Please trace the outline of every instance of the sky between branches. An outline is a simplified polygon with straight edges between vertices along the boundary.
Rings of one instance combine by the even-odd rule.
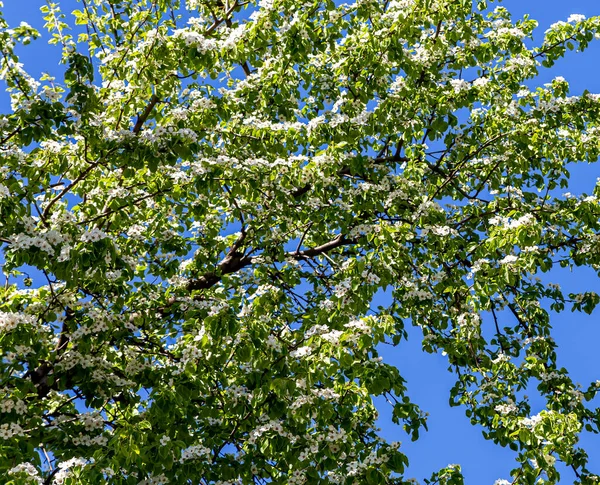
[[[455,379],[446,371],[447,364],[443,356],[422,354],[416,334],[412,341],[402,343],[398,349],[382,349],[384,358],[390,363],[397,366],[408,381],[411,397],[426,411],[430,413],[429,424],[430,431],[415,443],[403,442],[403,449],[411,458],[409,472],[414,476],[423,476],[450,463],[460,463],[467,483],[492,483],[499,478],[507,478],[509,470],[513,467],[513,453],[484,440],[480,430],[470,425],[462,408],[448,408],[448,393]],[[555,337],[559,345],[559,363],[569,368],[575,381],[588,382],[600,378],[600,360],[597,349],[600,333],[596,316],[566,313],[554,316]],[[571,94],[580,94],[586,89],[594,93],[600,93],[600,41],[597,40],[585,53],[570,53],[552,68],[543,70],[540,77],[529,82],[530,86],[540,85],[562,75],[571,84]],[[571,0],[567,2],[559,0],[506,0],[502,3],[517,19],[526,14],[539,21],[537,40],[541,40],[544,30],[551,24],[575,13],[590,16],[600,14],[600,5],[597,0]],[[48,48],[43,38],[22,50],[22,61],[31,74],[38,77],[43,71],[58,72],[58,50]],[[20,21],[26,21],[44,33],[39,7],[45,3],[39,0],[5,0],[4,13],[10,25],[18,25]],[[566,271],[554,271],[544,277],[548,280],[559,284],[565,289],[575,291],[597,285],[597,278],[594,272],[583,269],[573,273]],[[572,192],[590,192],[596,178],[600,176],[600,163],[580,166],[572,173]],[[390,441],[404,437],[399,428],[391,424],[390,409],[381,401],[381,424],[384,434]],[[592,469],[600,469],[600,439],[596,436],[585,436]],[[0,109],[6,113],[10,108],[7,95],[0,96]],[[74,0],[60,1],[66,13],[77,4]],[[568,483],[570,474],[566,474],[563,483]],[[384,303],[384,295],[379,303]]]

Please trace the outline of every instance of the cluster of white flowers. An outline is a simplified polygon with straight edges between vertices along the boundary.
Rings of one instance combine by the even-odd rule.
[[[401,188],[396,188],[390,192],[385,203],[385,207],[388,208],[392,206],[396,202],[404,200],[409,200],[410,196],[406,191]]]
[[[417,43],[414,47],[414,51],[412,54],[413,61],[418,64],[424,65],[422,67],[427,67],[433,62],[435,54],[432,50],[423,45]]]
[[[388,460],[387,454],[382,454],[378,457],[377,451],[373,450],[362,462],[354,461],[349,463],[346,467],[347,472],[348,476],[356,476],[364,470],[368,468],[372,465],[380,465],[384,463]]]
[[[306,481],[305,471],[303,470],[294,470],[288,477],[287,482],[291,485],[300,485],[305,483]]]
[[[25,436],[23,428],[17,423],[4,423],[0,425],[0,439],[4,439],[4,440],[12,438],[14,436]]]
[[[505,114],[509,117],[514,118],[518,117],[521,113],[521,111],[519,107],[519,105],[515,100],[511,100],[510,102],[506,104],[504,108],[505,110]]]
[[[292,441],[296,441],[297,437],[290,433],[284,430],[281,421],[277,420],[269,420],[267,416],[265,419],[260,420],[265,424],[262,424],[253,430],[249,433],[249,437],[247,443],[251,445],[255,445],[260,437],[267,432],[272,431],[277,435],[286,438],[290,439]]]
[[[331,310],[335,308],[336,307],[336,303],[333,301],[329,299],[319,302],[319,307],[326,310]]]
[[[456,94],[460,93],[469,89],[470,89],[470,85],[468,82],[463,79],[451,79],[449,83],[450,85],[453,89]]]
[[[576,23],[584,21],[586,18],[586,16],[582,14],[572,14],[568,17],[567,22],[570,23]]]
[[[269,293],[275,294],[280,293],[281,289],[273,285],[269,284],[265,284],[258,286],[256,290],[253,294],[248,296],[248,300],[253,300],[253,299]]]
[[[574,293],[569,295],[576,303],[580,303],[584,302],[587,298],[596,296],[596,293],[592,292],[587,292],[583,293]]]
[[[380,280],[380,277],[376,274],[367,270],[364,270],[361,274],[361,276],[366,279],[365,280],[367,284],[378,284]]]
[[[536,66],[536,62],[533,58],[519,55],[510,58],[506,63],[506,71],[516,71],[522,69],[526,72],[532,68]]]
[[[459,233],[454,229],[448,226],[429,226],[425,227],[421,230],[421,236],[425,236],[431,233],[437,236],[443,237],[450,236],[450,235],[455,236]]]
[[[338,345],[341,337],[343,334],[343,332],[338,330],[330,330],[332,331],[322,334],[321,333],[321,338],[326,341],[334,345]]]
[[[21,313],[7,312],[0,311],[0,333],[5,333],[10,331],[14,329],[19,325],[27,324],[31,325],[35,325],[36,319],[34,316]]]
[[[548,283],[548,288],[553,289],[551,290],[556,290],[560,291],[560,285],[557,283]]]
[[[172,125],[168,126],[159,126],[153,129],[144,129],[139,138],[149,143],[156,144],[161,147],[166,147],[171,143],[174,137],[179,137],[186,141],[193,143],[197,141],[198,137],[197,133],[193,130],[188,128],[178,128]]]
[[[71,349],[61,355],[61,360],[56,363],[57,368],[68,370],[78,365],[84,368],[94,369],[91,378],[96,381],[106,381],[107,384],[112,383],[119,387],[130,387],[136,385],[133,381],[119,377],[112,372],[109,362],[100,356],[83,355],[75,350]]]
[[[525,34],[520,28],[514,27],[502,26],[490,31],[486,35],[486,37],[493,38],[505,36],[516,37],[520,39],[525,38]]]
[[[11,249],[17,250],[28,249],[32,247],[36,247],[50,255],[54,255],[54,249],[49,241],[46,237],[47,233],[42,233],[37,236],[30,236],[24,233],[21,233],[12,238],[11,243]],[[51,231],[51,240],[56,242],[56,231]]]
[[[281,343],[277,337],[271,334],[270,334],[267,339],[265,343],[268,347],[276,351],[277,352],[281,351],[282,347]]]
[[[333,426],[329,424],[327,436],[326,434],[325,439],[328,442],[335,442],[339,441],[346,442],[348,440],[346,431],[342,428],[337,429]]]
[[[312,355],[312,348],[309,346],[303,346],[289,353],[290,357],[295,358],[293,359],[300,358],[301,358]]]
[[[39,88],[40,83],[27,73],[23,68],[23,64],[18,62],[11,58],[5,59],[0,70],[0,81],[12,76],[16,77],[34,92]],[[27,100],[31,105],[31,101],[20,98],[16,97],[12,97],[12,108],[15,112],[19,106],[19,102],[23,105],[25,105]],[[7,47],[7,40],[3,40],[4,47]]]
[[[198,9],[202,4],[201,0],[185,0],[186,9],[190,11],[192,11]]]
[[[211,458],[211,450],[208,448],[200,444],[194,445],[182,450],[180,460],[179,458],[180,464],[188,460],[194,460],[204,458]]]
[[[246,25],[242,23],[238,26],[232,29],[230,29],[226,38],[220,42],[220,46],[225,49],[229,50],[234,49],[239,42],[243,39],[246,29]]]
[[[366,109],[361,111],[357,114],[357,115],[350,119],[350,122],[356,125],[363,126],[368,124],[369,120],[370,117],[372,113],[368,111]]]
[[[442,212],[441,206],[435,201],[427,199],[420,203],[420,205],[416,209],[413,214],[413,220],[417,220],[421,217],[430,215],[435,213]]]
[[[350,278],[346,278],[338,283],[334,288],[334,292],[335,296],[339,298],[343,298],[350,291],[351,287],[351,280]]]
[[[578,389],[571,389],[573,388],[566,390],[566,394],[571,398],[568,404],[573,408],[579,405],[584,401],[585,397],[583,393],[583,392]]]
[[[8,475],[26,475],[27,479],[27,483],[34,483],[39,485],[43,485],[43,481],[39,474],[38,470],[30,463],[22,463],[8,470]]]
[[[314,401],[314,397],[310,395],[301,395],[297,397],[296,397],[294,401],[290,404],[290,410],[295,411],[299,409],[301,407],[306,404],[310,404]]]
[[[505,354],[501,352],[495,357],[497,358],[492,359],[491,363],[495,364],[503,362],[508,362],[510,361],[510,357]]]
[[[523,346],[529,345],[534,342],[543,341],[550,341],[554,340],[550,337],[536,336],[532,338],[530,337],[529,337],[523,340],[522,343]]]
[[[598,252],[600,249],[600,235],[594,234],[586,234],[584,237],[584,242],[579,249],[579,253],[583,254],[593,252]]]
[[[108,281],[115,281],[119,279],[122,275],[122,274],[121,270],[108,270],[105,272],[105,276]]]
[[[218,49],[218,45],[216,40],[211,38],[207,38],[203,35],[188,28],[184,28],[182,29],[178,29],[173,32],[173,36],[183,40],[186,46],[190,47],[194,47],[202,54],[212,50]]]
[[[194,345],[186,344],[188,345],[184,345],[181,356],[180,365],[181,370],[183,370],[187,364],[191,362],[195,362],[204,357],[205,357],[203,350],[198,347]],[[208,356],[212,355],[209,351]]]
[[[501,226],[506,229],[515,229],[522,226],[529,226],[533,225],[536,221],[535,217],[531,214],[526,214],[518,218],[511,218],[505,217],[498,215],[493,217],[489,219],[489,223],[496,226]]]
[[[353,320],[343,326],[354,331],[357,333],[364,334],[369,334],[371,331],[371,327],[364,321],[366,320]]]
[[[533,429],[534,428],[542,421],[543,417],[539,414],[527,418],[523,418],[520,420],[520,424],[525,427]]]
[[[62,94],[55,88],[54,88],[46,86],[43,89],[43,95],[47,97],[50,102],[55,102],[59,100],[61,98]]]
[[[409,290],[403,295],[403,299],[406,300],[413,298],[416,298],[421,301],[430,300],[434,297],[431,292],[427,290],[415,288]]]
[[[507,415],[513,413],[517,411],[517,407],[516,406],[512,400],[510,400],[506,403],[497,405],[494,409],[497,412],[502,415]]]
[[[318,325],[314,325],[307,330],[304,335],[307,339],[315,335],[321,335],[326,333],[330,330],[328,326],[326,325],[316,324]]]
[[[310,134],[322,125],[325,124],[325,117],[322,115],[311,118],[307,123],[306,128],[307,132]]]
[[[502,265],[515,263],[518,259],[518,257],[514,255],[507,255],[502,259],[497,262]]]
[[[349,237],[354,239],[362,235],[367,235],[377,231],[379,226],[371,224],[358,224],[352,228],[349,232]]]
[[[147,478],[138,482],[138,485],[165,485],[169,482],[165,475],[161,474],[156,476],[151,475]]]
[[[176,121],[183,121],[187,119],[190,113],[190,111],[184,107],[178,107],[170,111],[170,115],[173,120]]]
[[[105,446],[108,442],[108,438],[103,435],[99,435],[92,437],[87,434],[80,433],[76,436],[70,436],[69,441],[75,446]]]
[[[200,91],[191,91],[189,95],[191,102],[191,109],[196,110],[212,109],[216,106],[213,100],[209,98],[204,97]]]
[[[325,388],[321,389],[312,389],[311,391],[313,395],[319,398],[322,398],[326,400],[334,400],[339,399],[340,395],[332,389],[328,388]]]
[[[318,440],[312,442],[309,447],[305,448],[298,456],[298,457],[300,461],[304,461],[310,458],[311,455],[316,455],[319,451],[319,441]],[[306,436],[307,440],[313,438],[309,435]]]
[[[232,397],[235,402],[240,398],[244,398],[250,402],[253,396],[252,392],[248,390],[248,388],[242,385],[231,385],[227,390],[228,394]]]
[[[382,17],[382,20],[397,21],[407,17],[410,13],[410,8],[415,4],[414,0],[393,0],[389,2],[387,11],[385,13]]]
[[[480,316],[475,313],[465,313],[458,315],[457,320],[458,325],[462,327],[470,326],[474,327],[478,327],[481,322]]]
[[[82,234],[80,238],[81,242],[95,242],[108,237],[106,233],[102,231],[98,228],[95,227],[90,230],[86,231]]]
[[[21,415],[25,414],[27,410],[27,406],[24,401],[18,399],[15,401],[9,398],[1,401],[0,404],[0,412],[5,413],[10,412],[14,410],[17,414]]]
[[[294,121],[286,122],[288,121],[275,122],[259,118],[255,116],[244,117],[243,124],[251,126],[256,129],[259,129],[267,131],[282,132],[300,132],[306,130],[310,132],[311,128],[311,121],[307,124],[298,121]]]
[[[80,339],[84,336],[92,334],[95,334],[109,330],[109,323],[115,319],[108,313],[98,309],[90,309],[89,316],[92,322],[93,323],[86,325],[82,325],[71,333],[71,340],[75,341]]]
[[[11,196],[10,195],[10,190],[4,185],[0,183],[0,199]]]
[[[80,414],[78,418],[79,422],[83,425],[86,431],[90,431],[99,430],[103,429],[104,425],[104,421],[101,415],[97,412],[88,413]]]
[[[577,96],[571,96],[567,97],[553,97],[547,100],[545,99],[540,99],[538,103],[538,108],[542,113],[553,112],[558,112],[562,106],[568,105],[572,105],[578,102],[580,98]]]
[[[336,127],[348,121],[349,121],[349,119],[348,115],[336,113],[331,116],[328,123],[330,127]]]

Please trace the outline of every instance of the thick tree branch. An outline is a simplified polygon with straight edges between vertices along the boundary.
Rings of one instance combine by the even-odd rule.
[[[161,100],[156,94],[153,94],[148,104],[143,112],[139,115],[135,125],[132,131],[136,134],[140,132],[141,128],[148,118],[156,104]]]
[[[252,263],[253,258],[239,253],[238,249],[241,244],[241,239],[243,242],[244,234],[236,242],[222,261],[217,266],[216,271],[208,272],[196,279],[189,282],[186,288],[190,291],[210,288],[219,282],[224,275],[236,272]]]
[[[354,244],[354,240],[346,238],[344,235],[340,234],[334,239],[320,246],[314,248],[301,251],[298,251],[287,253],[286,256],[298,259],[310,258],[315,257],[328,252],[336,248],[347,245]]]
[[[56,388],[56,382],[49,384],[48,381],[48,376],[54,372],[54,362],[42,361],[40,365],[33,370],[30,371],[26,374],[37,389],[39,398],[43,398],[47,396],[51,390]],[[68,323],[76,317],[74,311],[68,307],[65,310],[65,317],[57,343],[54,350],[55,356],[54,360],[64,352],[69,342]]]
[[[196,279],[192,280],[188,283],[187,288],[190,291],[205,289],[210,288],[218,283],[224,275],[234,273],[255,262],[255,257],[239,254],[238,249],[241,244],[240,239],[232,247],[225,258],[217,265],[217,270],[208,272]],[[300,251],[296,250],[285,254],[286,258],[299,260],[317,257],[339,247],[353,244],[356,242],[340,234],[335,238],[328,242],[316,247]]]

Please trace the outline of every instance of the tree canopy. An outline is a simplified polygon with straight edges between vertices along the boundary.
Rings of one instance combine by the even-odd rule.
[[[600,268],[600,187],[592,180],[587,194],[567,194],[571,164],[597,161],[600,148],[600,95],[572,96],[563,77],[531,90],[531,80],[570,50],[584,50],[600,30],[600,19],[574,15],[550,27],[537,44],[531,37],[538,23],[527,17],[514,21],[503,6],[481,0],[358,0],[354,3],[310,0],[81,0],[77,11],[63,13],[59,2],[49,2],[41,11],[63,67],[36,80],[19,61],[18,53],[41,34],[26,23],[10,27],[0,18],[0,77],[7,87],[13,109],[0,116],[0,259],[7,282],[0,289],[0,475],[4,484],[25,484],[414,484],[404,472],[411,456],[379,435],[374,397],[384,395],[405,438],[419,439],[427,416],[410,397],[401,373],[378,356],[383,344],[398,345],[411,325],[421,330],[423,351],[444,354],[457,379],[449,397],[491,441],[515,451],[515,469],[496,484],[557,483],[559,465],[566,465],[577,484],[600,481],[587,467],[587,453],[577,443],[581,431],[599,432],[600,413],[593,405],[600,381],[578,386],[558,363],[551,317],[558,311],[592,312],[600,299],[596,292],[568,293],[538,277],[556,266]],[[425,483],[462,484],[459,465],[433,472]],[[524,391],[534,385],[547,404],[535,415]]]

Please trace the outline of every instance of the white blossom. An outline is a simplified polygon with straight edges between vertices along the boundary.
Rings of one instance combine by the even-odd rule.
[[[567,22],[572,23],[576,23],[584,21],[586,18],[586,16],[581,14],[572,14],[568,17]]]
[[[510,264],[515,263],[518,259],[518,257],[513,255],[507,255],[502,259],[497,262],[502,265],[506,264]]]
[[[95,227],[83,233],[79,239],[83,242],[95,242],[108,237],[106,233]]]
[[[453,79],[449,81],[455,93],[459,93],[463,91],[468,90],[470,86],[468,82],[463,79]]]

